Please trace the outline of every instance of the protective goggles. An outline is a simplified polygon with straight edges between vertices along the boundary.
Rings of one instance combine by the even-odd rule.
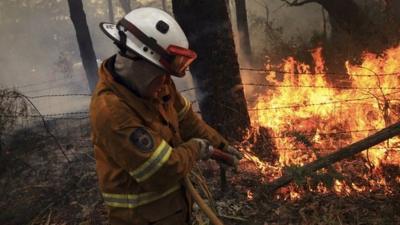
[[[179,77],[183,77],[185,75],[185,71],[197,57],[197,54],[193,51],[192,50],[179,47],[177,46],[171,45],[167,48],[167,52],[170,57],[169,59],[166,59],[162,57],[160,59],[160,63],[172,74]]]
[[[159,62],[170,74],[175,76],[182,77],[185,75],[185,71],[190,65],[197,57],[197,54],[192,50],[173,45],[171,45],[166,49],[157,44],[157,43],[154,39],[149,37],[145,34],[138,28],[127,20],[123,18],[118,24],[117,26],[121,25],[131,33],[143,43],[147,45],[148,47],[161,56]]]

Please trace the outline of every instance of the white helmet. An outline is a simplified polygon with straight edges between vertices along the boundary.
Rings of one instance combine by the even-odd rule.
[[[194,60],[197,56],[196,53],[188,49],[188,41],[186,36],[179,25],[171,15],[157,8],[144,7],[132,11],[119,21],[117,25],[110,23],[101,23],[100,27],[107,36],[112,39],[121,50],[121,54],[125,54],[127,50],[131,50],[153,64],[163,69],[173,75],[181,77],[185,75],[185,70]]]

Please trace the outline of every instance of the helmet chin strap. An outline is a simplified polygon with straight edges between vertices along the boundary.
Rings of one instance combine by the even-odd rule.
[[[138,61],[143,60],[143,58],[137,55],[127,47],[126,43],[127,39],[127,35],[125,33],[122,29],[119,23],[117,26],[118,32],[120,39],[119,41],[115,41],[114,44],[118,47],[120,51],[119,52],[121,55],[134,61]],[[131,54],[128,54],[129,53]]]

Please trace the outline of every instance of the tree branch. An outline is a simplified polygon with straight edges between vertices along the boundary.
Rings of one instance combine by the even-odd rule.
[[[320,0],[308,0],[300,1],[300,2],[297,0],[289,1],[291,0],[281,0],[290,6],[300,6],[310,3],[320,3]]]

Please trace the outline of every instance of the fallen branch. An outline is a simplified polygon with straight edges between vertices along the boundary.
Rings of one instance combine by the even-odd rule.
[[[244,222],[248,222],[248,220],[244,218],[236,216],[224,215],[220,214],[219,216],[223,218],[227,218],[228,219],[240,221]]]
[[[304,166],[299,168],[300,172],[297,174],[301,174],[303,176],[307,176],[318,170],[328,166],[334,163],[344,159],[352,156],[378,144],[400,134],[400,121],[394,124],[385,128],[374,134],[366,138],[345,147],[340,149],[333,153],[326,156],[320,158]],[[267,185],[266,189],[267,193],[271,193],[279,188],[288,184],[295,178],[293,174],[286,174]]]

